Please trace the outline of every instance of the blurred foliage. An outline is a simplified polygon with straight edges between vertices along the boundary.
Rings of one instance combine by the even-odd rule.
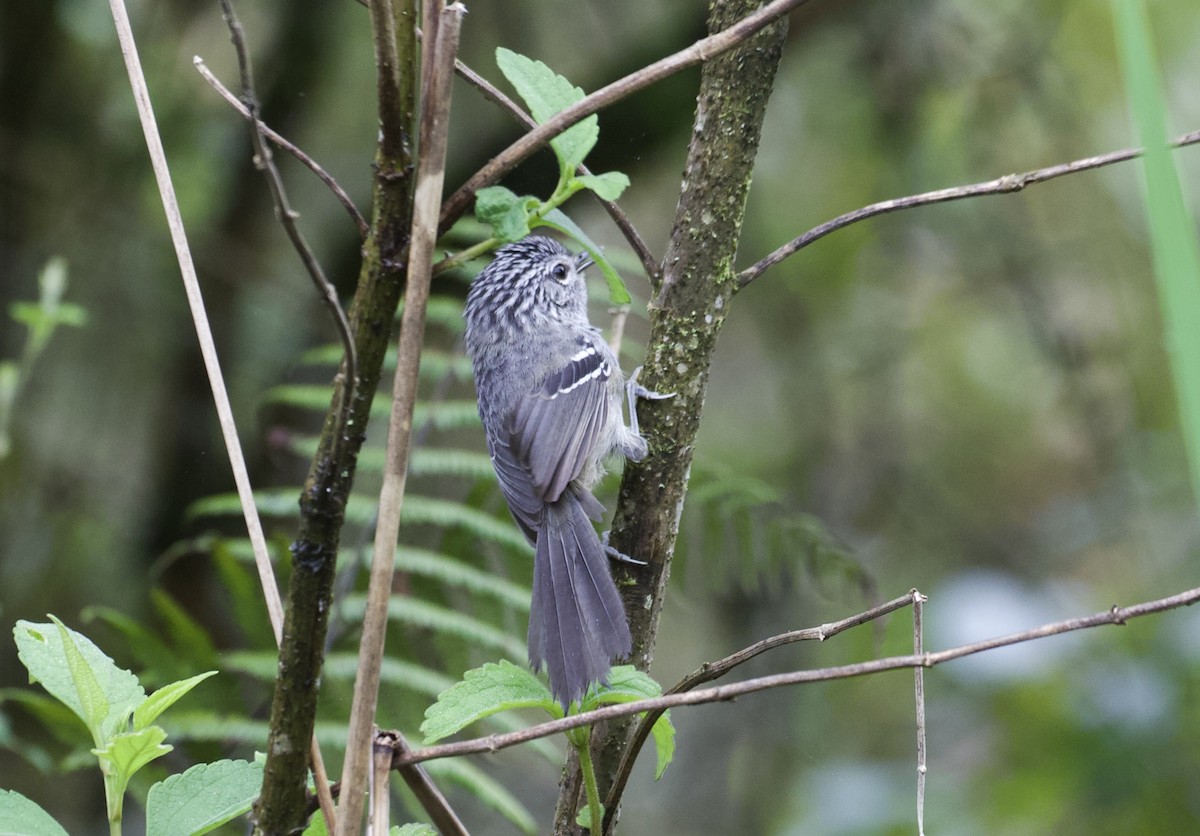
[[[926,593],[931,649],[1194,587],[1199,536],[1150,263],[1136,166],[1061,178],[1022,193],[887,215],[828,237],[769,272],[736,300],[714,366],[694,473],[701,500],[683,509],[683,562],[668,600],[653,672],[663,684],[764,635],[834,619],[916,586]],[[193,760],[246,756],[265,735],[271,643],[252,575],[237,554],[237,528],[186,517],[196,500],[230,491],[231,481],[119,57],[104,4],[51,0],[0,5],[0,307],[38,296],[34,278],[53,254],[71,266],[71,301],[89,312],[88,326],[56,333],[22,389],[0,478],[0,611],[7,623],[92,609],[94,637],[124,666],[158,670],[164,682],[216,666],[208,726],[192,714],[192,747],[163,758],[177,772]],[[795,15],[765,130],[740,256],[745,265],[820,221],[875,200],[1002,175],[1133,145],[1108,4],[1049,0],[860,0],[807,4]],[[926,675],[931,758],[926,815],[930,833],[1176,833],[1197,815],[1199,616],[1182,611],[949,665]],[[244,125],[192,70],[195,53],[228,83],[236,71],[216,5],[176,0],[130,8],[256,486],[286,497],[303,478],[312,413],[278,387],[326,386],[331,370],[304,356],[334,339],[253,173]],[[639,763],[622,816],[631,833],[912,833],[914,771],[910,677],[897,673],[766,694],[676,713],[678,757],[660,783]],[[366,14],[358,4],[270,0],[240,8],[254,54],[266,121],[306,149],[365,206],[375,132]],[[463,60],[499,83],[492,56],[499,45],[539,59],[588,91],[689,43],[703,31],[704,4],[594,0],[572,4],[521,1],[472,7],[463,31]],[[665,251],[693,110],[694,69],[600,113],[601,139],[588,160],[632,178],[620,201],[656,254]],[[413,525],[404,589],[472,607],[519,638],[525,614],[502,592],[489,599],[461,582],[419,571],[430,551],[522,585],[527,564],[475,530]],[[104,832],[93,816],[103,789],[89,773],[46,778],[68,748],[31,735],[37,706],[4,704],[0,740],[25,752],[0,751],[0,785],[63,806],[55,811],[70,833]],[[1200,7],[1186,0],[1150,3],[1171,133],[1200,128]],[[424,669],[393,669],[395,686],[381,704],[384,723],[420,710],[441,687],[434,667],[464,668],[494,658],[397,618],[395,646],[415,649]],[[303,226],[343,293],[357,272],[359,241],[344,212],[302,168],[279,158]],[[543,755],[519,751],[438,767],[447,780],[501,783],[543,823],[556,793],[556,770]],[[850,661],[912,647],[906,615],[754,661],[745,675]],[[455,187],[520,130],[466,87],[456,92],[447,187]],[[507,526],[501,501],[469,456],[413,476],[419,495],[480,509]],[[426,401],[469,403],[472,397],[452,334],[434,337],[443,372],[425,380]],[[571,216],[612,255],[636,299],[649,295],[602,210],[576,199]],[[347,710],[352,661],[339,649],[325,670],[322,718]],[[515,193],[550,194],[558,172],[547,152],[504,180]],[[483,453],[478,432],[448,416],[427,448]],[[1173,154],[1194,217],[1200,148]],[[23,684],[12,648],[0,643],[0,687]],[[0,358],[20,354],[24,329],[0,324]],[[637,365],[646,323],[630,318],[626,367]],[[465,286],[441,280],[448,322]],[[346,532],[348,568],[370,541]],[[491,821],[496,814],[467,799],[467,821]],[[280,524],[274,541],[284,570],[289,529]],[[331,745],[344,730],[333,722],[318,729]],[[772,541],[775,520],[799,526]]]

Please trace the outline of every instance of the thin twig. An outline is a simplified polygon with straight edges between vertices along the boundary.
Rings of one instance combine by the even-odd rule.
[[[339,427],[346,428],[358,378],[357,354],[349,323],[334,288],[296,223],[298,214],[291,208],[280,172],[274,163],[270,147],[265,140],[253,78],[252,66],[241,25],[233,9],[231,0],[219,0],[237,58],[242,88],[242,101],[248,112],[252,128],[251,136],[255,154],[254,163],[266,176],[279,220],[318,292],[318,296],[329,311],[343,346],[345,383],[339,406]],[[335,437],[331,455],[336,460],[344,432]]]
[[[412,764],[399,768],[400,774],[423,808],[429,813],[440,836],[467,836],[468,832],[464,824],[458,817],[438,788],[433,782],[425,769],[418,764]],[[403,737],[390,732],[379,732],[381,747],[387,750],[390,758],[396,752],[406,752],[411,751]]]
[[[362,815],[362,794],[369,764],[394,567],[395,551],[408,467],[413,418],[437,226],[437,215],[443,186],[454,59],[464,7],[457,2],[439,11],[440,2],[425,2],[426,27],[438,27],[433,53],[422,62],[430,74],[423,82],[419,146],[406,291],[400,331],[383,483],[380,494],[379,512],[359,654],[359,667],[354,691],[343,772],[338,834],[345,836],[358,833]]]
[[[214,401],[261,582],[271,623],[278,643],[282,632],[283,608],[256,505],[227,392],[178,204],[129,20],[123,0],[110,0],[110,7],[164,209]]]
[[[924,836],[924,811],[927,765],[925,700],[924,689],[924,667],[920,666],[914,668],[917,739],[917,816],[918,836]],[[923,630],[923,605],[928,599],[915,588],[912,593],[914,644],[914,654],[920,657],[924,653]]]
[[[265,140],[263,126],[258,117],[259,107],[253,79],[252,67],[241,24],[229,0],[219,0],[238,61],[243,104],[247,110],[255,156],[254,163],[266,176],[279,219],[333,319],[344,349],[343,371],[347,378],[340,406],[340,426],[346,427],[358,374],[357,355],[349,324],[336,293],[295,221],[297,214],[291,209],[281,175],[274,163],[271,151]],[[315,788],[327,829],[331,831],[336,827],[335,805],[329,790],[329,782],[316,735],[309,740],[310,756]],[[335,457],[342,433],[332,448]]]
[[[609,346],[615,355],[619,357],[624,336],[624,332],[629,312],[629,305],[623,305],[618,307],[613,308],[608,312],[612,315],[609,339]]]
[[[523,136],[494,157],[451,196],[442,207],[440,229],[445,230],[465,212],[477,190],[497,182],[501,177],[564,130],[601,109],[677,72],[695,65],[736,46],[764,27],[803,4],[808,0],[775,0],[723,31],[697,41],[690,46],[634,72],[590,94]]]
[[[879,202],[843,214],[807,231],[741,272],[738,277],[738,288],[744,288],[773,266],[830,233],[871,217],[911,208],[988,195],[1009,194],[1021,191],[1028,186],[1078,172],[1095,169],[1136,158],[1143,154],[1142,148],[1129,148],[1017,174],[1010,174],[988,181],[942,189]],[[1200,143],[1200,131],[1195,131],[1176,138],[1171,143],[1174,148]]]
[[[123,0],[110,0],[110,7],[171,235],[205,366],[244,516],[276,644],[280,644],[283,628],[283,606],[250,482],[233,415],[186,235],[127,13]],[[332,804],[329,800],[328,784],[315,738],[311,741],[314,776],[327,824],[332,824]]]
[[[369,791],[371,806],[368,829],[369,836],[387,836],[390,825],[390,755],[395,738],[391,733],[379,733],[372,749],[372,766],[370,774]]]
[[[334,178],[310,156],[297,146],[260,120],[259,122],[263,135],[292,156],[309,169],[328,187],[338,201],[345,209],[355,224],[362,238],[366,238],[369,233],[369,225],[351,198]],[[208,84],[246,119],[252,119],[250,111],[211,71],[200,56],[195,56],[192,61],[197,70]]]
[[[913,603],[914,593],[910,593],[844,619],[818,626],[790,631],[762,640],[722,659],[705,664],[681,680],[665,693],[670,694],[683,693],[723,677],[737,667],[765,652],[801,641],[823,641],[840,633],[890,614]],[[605,801],[606,814],[604,830],[607,834],[615,821],[611,813],[617,809],[638,755],[649,738],[654,725],[666,709],[647,712],[642,718],[626,749]]]
[[[606,200],[591,192],[593,196],[604,208],[638,257],[651,284],[656,287],[661,273],[661,262],[654,257],[645,241],[635,228],[630,218],[615,202]],[[460,61],[456,61],[455,67],[456,73],[491,101],[509,114],[526,128],[537,128],[537,122],[518,104],[482,76]],[[591,174],[589,169],[581,164],[578,169],[579,174],[586,176]]]
[[[1036,628],[963,645],[941,651],[890,657],[821,669],[796,671],[751,679],[736,683],[683,693],[676,693],[602,708],[529,727],[523,730],[422,748],[405,755],[397,754],[393,760],[393,767],[440,758],[482,753],[488,753],[586,725],[661,709],[733,700],[741,696],[778,687],[850,678],[915,667],[931,668],[942,663],[998,648],[1105,625],[1123,626],[1131,619],[1192,605],[1200,601],[1200,587],[1169,596],[1125,607],[1116,607],[1090,615],[1047,624]]]

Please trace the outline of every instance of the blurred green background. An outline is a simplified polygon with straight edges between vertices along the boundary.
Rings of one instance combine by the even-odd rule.
[[[929,595],[927,648],[935,649],[1196,587],[1200,534],[1183,456],[1147,247],[1138,169],[1128,164],[1056,180],[1020,193],[888,215],[832,235],[781,264],[737,297],[716,356],[694,472],[703,500],[688,509],[653,673],[666,686],[702,664],[770,634],[842,617],[916,586]],[[37,297],[37,273],[52,255],[69,263],[68,299],[90,312],[87,327],[60,330],[38,362],[16,408],[12,454],[0,463],[0,624],[53,612],[107,647],[114,634],[79,614],[102,604],[153,625],[151,589],[166,589],[211,633],[218,649],[237,649],[226,588],[207,560],[171,548],[205,529],[185,516],[190,503],[233,486],[106,4],[49,0],[0,6],[0,308]],[[766,123],[739,259],[745,265],[827,218],[874,201],[1048,165],[1134,145],[1107,3],[1063,0],[866,0],[810,3],[795,15]],[[930,833],[1182,833],[1200,822],[1200,613],[1179,611],[950,663],[927,674]],[[263,403],[270,386],[314,378],[301,354],[335,338],[251,167],[245,126],[193,70],[196,54],[230,85],[237,71],[217,5],[178,0],[129,6],[256,485],[298,486],[305,461],[284,451],[292,417]],[[894,673],[750,696],[735,703],[677,711],[678,759],[657,784],[639,763],[622,815],[626,833],[878,834],[914,832],[915,774],[912,676]],[[272,1],[242,5],[267,122],[315,156],[366,207],[375,132],[372,55],[366,11],[354,2]],[[498,83],[492,52],[499,44],[540,59],[590,91],[703,35],[703,2],[522,0],[469,7],[461,58]],[[634,181],[621,202],[656,254],[665,251],[691,124],[698,70],[675,76],[602,113],[594,170],[623,169]],[[1187,0],[1150,2],[1174,134],[1200,128],[1200,6]],[[280,157],[294,206],[333,280],[348,297],[358,270],[356,229],[311,174]],[[92,771],[51,778],[14,753],[0,750],[0,785],[42,799],[72,833],[104,833],[99,777]],[[879,629],[863,628],[819,646],[779,650],[742,670],[745,675],[848,662],[911,649],[911,623],[903,611]],[[454,188],[519,130],[461,81],[456,88],[447,188]],[[476,760],[527,804],[544,829],[556,791],[557,770],[516,752]],[[566,209],[596,239],[619,252],[622,240],[599,208],[578,199]],[[557,172],[541,155],[506,180],[514,190],[547,190]],[[0,727],[6,741],[36,738],[27,714],[5,705]],[[0,636],[0,688],[26,682],[11,642]],[[1200,148],[1175,154],[1186,193],[1200,193]],[[20,354],[24,329],[0,319],[0,359]],[[263,717],[263,690],[246,687],[244,714]],[[516,832],[473,808],[477,832]],[[645,300],[645,278],[625,270],[631,292]],[[644,339],[645,322],[634,317],[629,337]]]

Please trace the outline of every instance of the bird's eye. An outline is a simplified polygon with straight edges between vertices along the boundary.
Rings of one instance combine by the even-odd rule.
[[[559,263],[553,266],[551,270],[551,274],[555,280],[565,283],[569,276],[569,271],[566,265]]]

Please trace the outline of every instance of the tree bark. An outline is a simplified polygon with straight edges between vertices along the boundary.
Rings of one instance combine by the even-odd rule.
[[[300,500],[300,522],[297,537],[291,548],[293,564],[274,696],[262,793],[255,807],[256,834],[287,834],[300,832],[306,824],[306,785],[309,743],[313,731],[340,533],[373,398],[377,388],[405,276],[411,223],[413,154],[418,78],[414,29],[416,15],[414,4],[403,0],[372,2],[372,17],[375,28],[380,137],[376,152],[371,235],[364,244],[363,261],[349,317],[360,369],[345,427],[341,423],[341,406],[349,382],[339,373],[318,446]]]
[[[609,542],[618,550],[649,563],[644,567],[621,564],[615,572],[628,612],[633,640],[632,664],[644,671],[650,667],[712,359],[718,336],[738,286],[734,261],[765,111],[787,30],[785,19],[769,26],[742,45],[704,64],[692,136],[672,233],[663,265],[662,282],[649,306],[651,327],[648,354],[640,382],[655,391],[676,393],[672,399],[640,403],[639,416],[651,450],[645,461],[625,468]],[[633,727],[632,721],[594,730],[593,756],[602,797],[606,797]],[[576,758],[565,769],[555,821],[555,833],[576,833],[575,817],[584,792]],[[709,32],[721,31],[758,8],[756,0],[712,0],[708,22]],[[609,799],[611,817],[620,801]]]

